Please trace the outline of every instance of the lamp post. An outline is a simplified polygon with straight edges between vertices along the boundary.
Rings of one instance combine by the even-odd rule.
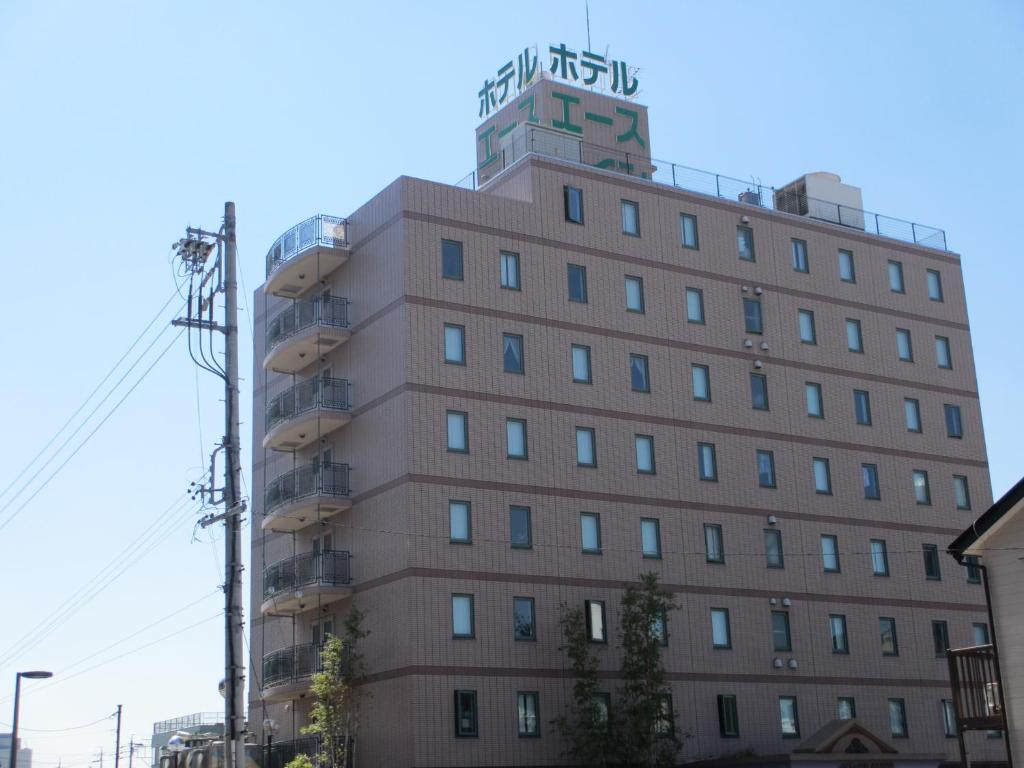
[[[16,768],[17,747],[18,739],[19,705],[20,693],[20,681],[22,677],[30,679],[44,679],[52,677],[54,673],[47,671],[28,671],[16,673],[16,685],[14,701],[14,706],[9,763],[9,768]]]

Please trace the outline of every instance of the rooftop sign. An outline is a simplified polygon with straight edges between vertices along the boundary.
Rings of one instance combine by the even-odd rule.
[[[571,83],[581,83],[585,86],[609,87],[612,92],[627,98],[633,97],[638,91],[637,68],[628,66],[624,61],[609,60],[607,56],[583,50],[580,54],[561,43],[549,46],[550,61],[547,71],[552,76]],[[478,94],[479,102],[479,117],[485,118],[543,76],[539,66],[537,47],[525,47],[514,61],[510,60],[498,68],[495,79],[486,78]]]

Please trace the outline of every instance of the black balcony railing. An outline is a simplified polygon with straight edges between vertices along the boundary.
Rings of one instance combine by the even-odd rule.
[[[347,298],[316,296],[296,301],[273,317],[268,324],[266,335],[266,347],[268,351],[282,341],[302,330],[316,325],[343,328],[349,328],[348,306],[349,302]]]
[[[294,226],[277,239],[268,252],[266,260],[266,273],[268,277],[279,265],[314,247],[321,245],[334,248],[343,248],[348,246],[348,223],[346,219],[321,214],[312,217]]]
[[[264,514],[269,514],[279,507],[307,497],[322,496],[345,498],[350,496],[349,465],[338,463],[317,463],[312,464],[294,469],[276,478],[266,487],[264,503]]]
[[[266,428],[268,432],[278,424],[310,411],[321,409],[341,411],[349,411],[351,407],[349,382],[345,379],[329,378],[318,376],[296,384],[269,400],[267,404],[266,419]]]
[[[323,670],[320,651],[321,645],[307,644],[282,649],[265,655],[263,661],[263,687],[267,688],[297,682],[309,678],[314,674]]]
[[[304,754],[313,758],[320,752],[320,739],[315,736],[286,741],[272,741],[270,745],[263,748],[263,768],[284,768],[297,754]]]
[[[305,553],[279,561],[264,569],[264,599],[269,599],[279,592],[312,585],[343,586],[351,583],[351,556],[348,551],[329,550],[319,553]]]
[[[995,650],[991,644],[959,649],[952,649],[947,652],[955,713],[959,730],[1005,730],[1006,726]]]

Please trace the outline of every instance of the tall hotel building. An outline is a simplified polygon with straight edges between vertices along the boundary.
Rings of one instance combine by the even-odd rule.
[[[782,756],[834,719],[851,717],[902,753],[955,755],[945,649],[982,642],[989,632],[977,571],[958,567],[941,550],[992,500],[959,255],[947,250],[944,232],[862,211],[860,190],[827,173],[811,173],[780,189],[761,187],[651,159],[646,107],[544,77],[490,116],[477,131],[478,171],[466,186],[400,177],[346,218],[313,217],[290,230],[270,248],[265,282],[256,293],[250,723],[265,744],[264,718],[275,720],[274,742],[287,748],[307,722],[319,645],[355,604],[365,611],[369,677],[356,758],[362,766],[544,766],[564,764],[563,743],[551,720],[566,710],[572,688],[559,623],[561,605],[585,607],[606,690],[614,695],[621,663],[617,632],[622,590],[650,571],[675,596],[664,653],[677,732],[685,736],[681,762],[747,753]],[[1002,759],[1002,741],[980,738],[973,759]]]

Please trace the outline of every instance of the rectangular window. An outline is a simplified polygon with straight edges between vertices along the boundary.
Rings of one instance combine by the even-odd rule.
[[[717,481],[717,471],[715,447],[713,444],[705,443],[698,443],[697,447],[699,472],[699,479],[706,481]]]
[[[508,418],[506,421],[507,443],[507,457],[511,459],[519,459],[524,460],[528,459],[527,424],[525,420]]]
[[[460,325],[448,324],[444,324],[444,350],[445,362],[450,364],[465,365],[465,354],[464,327]]]
[[[500,284],[502,288],[512,290],[521,290],[520,275],[520,263],[519,254],[505,251],[500,251]]]
[[[972,623],[972,638],[974,646],[990,645],[990,638],[987,623]]]
[[[783,568],[784,564],[782,540],[781,532],[776,529],[764,529],[763,533],[766,561],[767,568]]]
[[[948,626],[946,621],[932,621],[932,631],[934,651],[936,656],[945,656],[949,648]]]
[[[687,288],[685,292],[686,298],[687,322],[697,324],[705,324],[705,316],[703,296],[703,290],[694,288]]]
[[[971,508],[967,476],[954,475],[953,478],[956,506],[958,510],[970,510]]]
[[[931,544],[923,544],[922,548],[925,574],[927,579],[932,580],[940,580],[941,576],[940,563],[937,545]]]
[[[472,539],[471,516],[471,504],[467,501],[461,501],[449,500],[450,539],[451,543],[471,543]]]
[[[522,548],[527,549],[532,547],[532,538],[531,511],[529,507],[521,506],[510,506],[510,539],[512,548]]]
[[[808,258],[807,245],[806,241],[798,239],[791,240],[792,250],[793,271],[809,273],[809,262]]]
[[[596,467],[596,456],[595,433],[593,428],[576,427],[576,442],[577,462],[578,466],[587,467]]]
[[[444,279],[463,280],[463,245],[460,241],[442,240],[442,275]]]
[[[798,312],[799,337],[802,343],[810,345],[816,345],[816,335],[815,320],[813,311],[801,309]]]
[[[957,737],[956,717],[953,700],[949,699],[942,699],[941,704],[942,712],[943,732],[946,737]]]
[[[641,314],[645,312],[645,306],[643,282],[642,278],[631,276],[625,276],[625,294],[627,311]]]
[[[591,351],[589,346],[575,345],[571,346],[572,369],[573,383],[592,383],[591,368]]]
[[[588,638],[590,642],[601,643],[607,642],[607,636],[605,620],[605,605],[603,601],[595,601],[589,600],[585,602],[585,611],[586,617]]]
[[[845,322],[848,350],[852,352],[860,353],[864,352],[861,324],[859,320],[853,319],[847,319]]]
[[[514,639],[520,641],[529,641],[536,640],[535,606],[534,599],[530,597],[513,597]]]
[[[890,736],[897,738],[906,738],[908,735],[904,700],[901,698],[893,698],[888,700],[890,728]]]
[[[762,374],[750,373],[750,388],[751,392],[752,408],[758,410],[769,410],[767,378]]]
[[[898,656],[899,652],[895,618],[889,617],[879,617],[879,625],[881,649],[882,656]]]
[[[907,362],[913,362],[913,357],[912,344],[910,331],[905,329],[896,329],[896,341],[899,360]]]
[[[579,224],[583,224],[583,194],[581,189],[573,186],[564,186],[565,219],[569,222]]]
[[[865,499],[876,500],[881,499],[877,465],[873,464],[862,464],[861,467]]]
[[[870,398],[868,391],[858,390],[853,391],[856,424],[862,425],[871,425],[872,421],[871,417]]]
[[[693,399],[700,401],[711,401],[709,368],[705,365],[693,364],[691,367],[691,373],[693,392]]]
[[[587,303],[587,289],[586,268],[580,265],[568,264],[567,269],[568,293],[569,302]]]
[[[779,652],[792,652],[792,646],[790,628],[789,614],[784,611],[773,611],[771,614],[773,650]]]
[[[539,694],[535,692],[517,692],[518,736],[523,737],[540,737],[539,722]]]
[[[515,334],[503,334],[503,361],[504,371],[508,373],[524,374],[523,346],[523,336]]]
[[[454,638],[474,638],[474,617],[473,596],[466,594],[452,594],[451,598],[452,604],[452,632]]]
[[[976,556],[967,555],[965,558],[966,579],[968,583],[975,584],[981,583],[980,559]]]
[[[717,695],[720,736],[726,738],[733,738],[739,736],[738,714],[737,707],[737,700],[735,695]]]
[[[756,453],[759,487],[766,488],[776,488],[776,479],[773,452],[768,450],[757,450]]]
[[[829,615],[829,626],[832,652],[836,654],[849,654],[849,649],[845,615]]]
[[[744,298],[743,302],[745,329],[746,333],[757,334],[763,334],[763,324],[762,307],[760,299],[754,298]]]
[[[642,550],[643,557],[661,559],[660,527],[658,519],[641,519],[641,528]]]
[[[820,540],[822,556],[823,568],[825,572],[840,572],[840,561],[837,536],[833,535],[821,535]]]
[[[635,445],[636,467],[638,473],[643,474],[656,474],[654,447],[654,441],[653,436],[645,435],[635,435]]]
[[[477,706],[476,691],[455,690],[455,719],[456,737],[478,737],[477,716]]]
[[[649,371],[649,365],[647,355],[630,354],[629,362],[631,385],[633,391],[638,392],[650,392]]]
[[[822,391],[820,383],[809,382],[805,382],[805,388],[807,415],[814,418],[824,418],[824,412]]]
[[[781,734],[784,738],[795,738],[799,737],[799,726],[796,697],[787,696],[779,697],[780,724]]]
[[[904,405],[905,424],[907,431],[918,433],[922,431],[919,402],[917,399],[909,398],[904,398]]]
[[[875,576],[889,576],[889,566],[887,556],[887,545],[885,540],[877,539],[871,539],[870,544],[872,571]]]
[[[944,411],[947,433],[948,438],[959,439],[963,437],[963,430],[961,414],[961,410],[959,406],[950,404],[944,404]]]
[[[754,244],[753,232],[751,228],[744,226],[737,226],[737,238],[738,256],[742,260],[754,262],[756,258]]]
[[[941,272],[929,269],[926,273],[927,277],[927,284],[928,296],[930,300],[940,302],[944,301],[944,298],[941,279]]]
[[[890,291],[898,293],[905,293],[905,288],[902,265],[899,261],[890,260],[888,263],[888,272]]]
[[[731,648],[731,635],[728,609],[722,608],[711,608],[711,617],[713,648],[718,649],[727,649]]]
[[[600,516],[595,513],[584,513],[580,514],[581,540],[581,548],[584,553],[593,553],[600,554],[601,550]]]
[[[950,341],[947,337],[939,336],[935,336],[935,349],[937,366],[942,369],[952,369]]]
[[[929,481],[927,472],[922,470],[913,470],[913,481],[916,503],[923,505],[930,505],[931,501]]]
[[[639,213],[639,206],[637,202],[622,199],[620,208],[621,210],[621,224],[623,234],[634,236],[640,236]]]
[[[854,697],[840,697],[837,699],[836,718],[840,720],[856,719],[856,707]]]
[[[817,494],[831,495],[832,491],[829,460],[825,458],[814,457],[812,461],[815,489]]]
[[[842,282],[852,283],[856,283],[856,277],[854,259],[853,253],[850,250],[838,249],[838,255],[839,275]]]
[[[681,243],[684,248],[693,249],[699,249],[699,244],[697,221],[696,216],[688,214],[680,214]]]
[[[704,524],[704,533],[707,562],[721,564],[725,562],[723,537],[721,526],[716,524]]]
[[[468,453],[468,438],[467,413],[458,411],[447,411],[446,415],[447,425],[447,449],[449,452]]]
[[[671,736],[674,731],[675,721],[672,703],[672,698],[670,694],[659,694],[656,696],[658,706],[656,718],[654,724],[654,734],[656,738],[666,738]]]

